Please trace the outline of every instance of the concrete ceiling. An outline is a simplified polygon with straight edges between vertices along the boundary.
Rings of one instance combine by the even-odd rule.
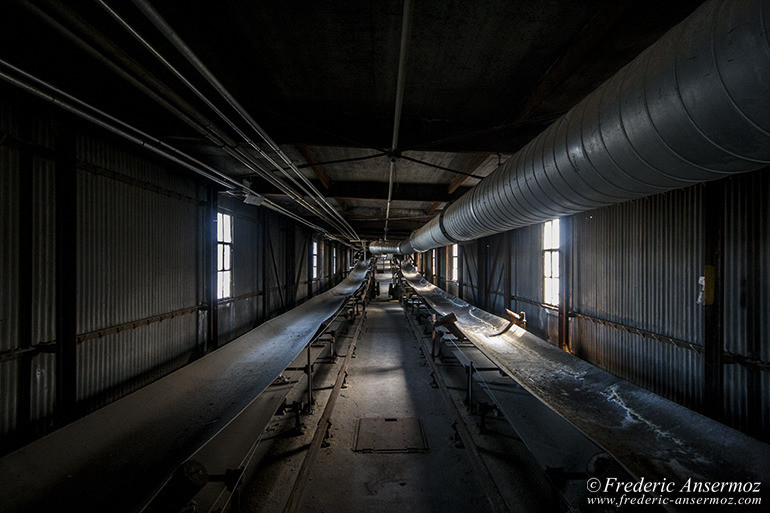
[[[456,171],[483,177],[696,8],[700,1],[504,0],[415,0],[408,54],[401,132],[398,145],[391,236],[405,235],[479,181]],[[279,145],[328,198],[332,200],[364,238],[382,236],[386,202],[391,140],[403,6],[401,2],[313,1],[252,2],[241,0],[152,2],[154,6]],[[195,154],[233,176],[248,178],[252,171],[234,162],[49,27],[15,2],[0,22],[0,55],[7,60]],[[201,104],[92,1],[72,0],[67,9],[102,32],[139,63],[170,84],[196,106]],[[105,0],[198,84],[204,82],[130,3]],[[73,28],[53,1],[34,2],[54,18]],[[286,203],[263,179],[253,179],[254,186]]]

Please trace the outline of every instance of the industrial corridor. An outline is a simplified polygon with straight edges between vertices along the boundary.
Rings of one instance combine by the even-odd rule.
[[[482,484],[455,429],[457,422],[436,384],[402,304],[387,294],[392,278],[390,272],[377,274],[381,292],[367,307],[361,336],[356,345],[355,356],[348,367],[346,384],[334,408],[326,442],[316,457],[295,511],[357,513],[404,511],[426,513],[448,509],[459,513],[496,511],[490,504]],[[499,423],[483,434],[479,428],[479,416],[467,412],[463,417],[474,433],[475,442],[484,449],[484,459],[501,487],[500,491],[512,512],[521,509],[544,513],[560,509],[556,493],[521,443]],[[265,455],[258,471],[241,498],[241,507],[250,512],[294,511],[287,508],[292,490],[286,483],[295,481],[312,437],[328,396],[318,396],[314,414],[303,420],[304,431],[296,434],[292,421],[277,424],[284,433]],[[462,387],[455,387],[454,399],[464,411]],[[374,421],[373,428],[359,430],[359,424]],[[319,382],[318,389],[330,388]]]
[[[770,509],[770,0],[404,0],[372,1],[9,0],[0,14],[0,513],[701,513],[760,513]]]

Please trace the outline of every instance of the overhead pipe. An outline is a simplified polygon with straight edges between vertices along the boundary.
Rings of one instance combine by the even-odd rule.
[[[25,7],[65,37],[164,108],[231,156],[285,193],[302,206],[322,218],[299,194],[270,173],[260,167],[253,158],[237,147],[236,142],[163,82],[132,59],[120,48],[64,6],[57,4],[48,4],[64,19],[78,28],[103,49],[116,57],[122,65],[157,89],[168,101],[142,82],[133,76],[38,7],[28,2],[21,2]],[[267,201],[266,206],[275,209],[276,203]]]
[[[471,190],[400,244],[400,253],[423,252],[432,249],[660,193],[764,167],[770,162],[770,46],[766,27],[770,27],[770,2],[761,0],[710,0],[603,84]]]
[[[255,151],[263,158],[269,162],[279,171],[318,203],[318,198],[300,184],[257,145],[225,114],[161,54],[113,9],[101,0],[97,0],[98,4],[119,24],[143,46],[228,125]],[[242,149],[225,145],[221,147],[246,166],[280,189],[306,208],[328,222],[347,236],[357,238],[354,232],[348,231],[344,224],[334,220],[334,214],[341,218],[336,210],[332,213],[326,212],[317,209],[308,203],[292,189],[278,180],[260,166]],[[216,135],[222,137],[221,133]]]
[[[399,254],[399,241],[395,241],[379,240],[380,241],[371,242],[369,245],[369,250],[371,254],[377,256],[384,255],[388,255]]]
[[[274,210],[330,237],[327,231],[297,215],[204,163],[155,137],[85,102],[26,72],[1,59],[0,68],[4,67],[13,74],[0,70],[0,79],[104,129],[190,170],[230,190],[236,189],[257,197],[265,207]]]
[[[146,0],[133,0],[135,5],[155,26],[167,39],[238,114],[246,123],[267,145],[297,176],[311,192],[307,193],[325,210],[333,217],[337,218],[344,226],[348,236],[354,239],[358,238],[356,232],[340,213],[335,209],[321,193],[288,157],[235,98],[213,74],[165,20]],[[289,177],[294,183],[298,183],[286,173],[283,168],[259,148],[252,144],[255,149],[274,166]],[[103,1],[99,0],[102,5],[106,6]],[[304,189],[301,185],[297,185]]]
[[[411,25],[411,0],[404,0],[404,7],[402,21],[402,29],[400,43],[399,62],[398,66],[394,122],[391,147],[391,151],[394,155],[398,148],[401,117],[405,85],[405,80],[408,44]],[[389,170],[389,181],[385,223],[384,230],[384,240],[387,236],[396,166],[396,160],[395,156],[391,156]]]

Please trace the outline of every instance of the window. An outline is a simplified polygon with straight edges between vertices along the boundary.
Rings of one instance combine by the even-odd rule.
[[[332,252],[332,275],[336,274],[337,268],[337,249],[333,247]]]
[[[437,272],[437,250],[433,248],[431,258],[431,274],[435,276]]]
[[[453,244],[451,247],[451,281],[458,281],[459,277],[459,248],[458,244]]]
[[[552,305],[559,305],[559,219],[545,222],[543,232],[543,262],[544,284],[544,303]]]
[[[229,298],[231,296],[232,276],[232,217],[227,214],[220,213],[217,214],[217,252],[218,256],[217,279],[217,299]]]
[[[311,257],[312,265],[312,279],[318,279],[318,242],[313,240],[312,245],[312,253]]]

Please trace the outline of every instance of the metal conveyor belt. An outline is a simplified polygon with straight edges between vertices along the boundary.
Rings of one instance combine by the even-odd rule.
[[[412,263],[406,262],[401,265],[402,278],[433,309],[441,315],[454,313],[457,318],[456,324],[465,336],[502,370],[528,391],[617,459],[634,477],[655,480],[667,479],[682,484],[689,479],[704,481],[763,481],[763,500],[768,494],[766,483],[770,482],[770,446],[742,433],[617,377],[551,345],[516,325],[504,335],[489,337],[508,325],[508,321],[477,308],[429,283],[415,269]]]
[[[98,511],[133,512],[141,510],[175,469],[244,410],[292,361],[313,337],[321,324],[343,306],[348,298],[364,286],[369,263],[360,261],[346,279],[334,288],[267,322],[210,354],[155,382],[0,459],[0,475],[4,476],[0,490],[0,512],[61,511]]]

